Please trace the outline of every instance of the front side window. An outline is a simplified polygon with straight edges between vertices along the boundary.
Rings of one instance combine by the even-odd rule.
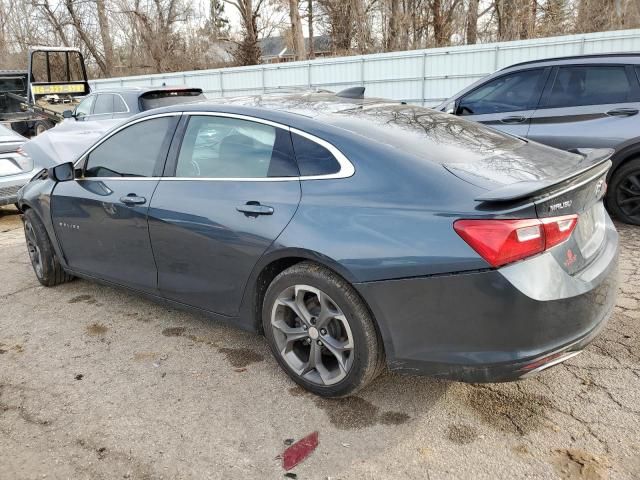
[[[550,94],[544,103],[544,107],[551,108],[560,108],[590,105],[622,103],[632,101],[632,87],[630,83],[624,66],[576,66],[560,67],[553,84]]]
[[[88,157],[84,177],[146,177],[159,175],[166,157],[166,153],[176,122],[176,117],[160,117],[138,122],[114,134],[92,151]]]
[[[111,114],[113,111],[113,95],[109,94],[99,94],[96,99],[93,111],[93,115],[98,115]]]
[[[534,108],[541,92],[542,77],[544,70],[540,69],[522,71],[502,76],[486,83],[465,96],[460,101],[455,114],[462,115],[473,115],[509,112]]]
[[[246,120],[213,116],[191,116],[185,132],[177,162],[176,177],[225,178],[257,178],[297,176],[298,173],[293,156],[289,132],[273,126]]]
[[[85,116],[90,115],[92,107],[96,97],[95,94],[84,99],[76,108],[75,112],[76,118],[80,118]]]

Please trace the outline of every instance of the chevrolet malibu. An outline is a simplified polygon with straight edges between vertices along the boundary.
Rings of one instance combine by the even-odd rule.
[[[296,383],[320,396],[350,395],[371,382],[386,365],[392,370],[474,382],[507,381],[529,376],[578,354],[602,328],[615,302],[618,235],[602,204],[612,150],[560,151],[433,110],[376,99],[346,98],[329,92],[249,97],[218,104],[205,103],[175,106],[138,115],[109,131],[75,160],[43,171],[21,190],[19,197],[30,259],[39,282],[49,287],[80,277],[113,285],[247,329],[263,333],[278,363]]]

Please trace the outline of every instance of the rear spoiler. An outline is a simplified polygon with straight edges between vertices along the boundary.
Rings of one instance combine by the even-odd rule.
[[[517,182],[487,192],[475,198],[476,201],[485,202],[507,202],[532,197],[543,197],[556,191],[566,188],[576,180],[583,184],[601,176],[609,170],[612,164],[610,158],[614,151],[613,149],[574,149],[570,152],[584,156],[579,165],[579,168],[562,176],[543,180]]]
[[[204,92],[201,88],[195,88],[180,86],[170,87],[172,86],[164,86],[153,90],[149,90],[140,95],[141,98],[144,98],[148,96],[152,96],[157,94],[178,93],[201,94]]]

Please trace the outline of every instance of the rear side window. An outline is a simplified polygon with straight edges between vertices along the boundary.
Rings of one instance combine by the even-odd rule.
[[[86,164],[85,177],[144,177],[157,176],[162,169],[166,153],[176,121],[176,117],[160,117],[136,123],[118,132],[106,140],[90,153]]]
[[[317,143],[297,134],[291,133],[295,155],[297,161],[301,176],[308,176],[327,175],[336,173],[340,171],[340,165],[330,151]]]
[[[93,114],[109,114],[113,112],[113,95],[109,94],[99,94],[96,99],[94,107]]]
[[[176,177],[223,178],[257,178],[298,176],[298,172],[293,155],[290,136],[288,131],[269,125],[247,120],[213,116],[191,116],[183,138],[176,168]]]
[[[120,95],[114,95],[113,100],[113,112],[116,113],[126,113],[128,110],[128,108],[124,101]]]
[[[574,66],[560,67],[555,79],[549,95],[543,105],[548,108],[556,108],[603,104],[612,104],[632,101],[632,88],[625,66]]]
[[[5,77],[0,79],[0,92],[22,92],[24,89],[24,83],[23,78],[19,77]]]
[[[521,71],[505,75],[487,82],[462,98],[459,103],[456,113],[458,115],[473,115],[499,113],[523,110],[535,107],[541,93],[544,69],[534,69]]]
[[[206,98],[200,89],[179,89],[175,90],[162,90],[149,92],[142,95],[139,99],[141,111],[145,111],[150,109],[164,107],[178,104],[191,103],[207,99]]]

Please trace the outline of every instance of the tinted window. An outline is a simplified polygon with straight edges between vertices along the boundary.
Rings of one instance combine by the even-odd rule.
[[[333,155],[325,148],[317,143],[297,134],[292,133],[292,137],[295,154],[301,176],[307,176],[324,175],[336,173],[340,170],[340,165]]]
[[[526,70],[502,76],[486,83],[465,96],[461,99],[456,114],[461,115],[472,115],[497,113],[524,110],[535,107],[540,94],[543,70]]]
[[[94,107],[93,114],[109,114],[113,112],[113,95],[107,94],[101,94],[97,96]]]
[[[126,113],[128,110],[127,106],[124,101],[121,97],[120,95],[114,95],[113,98],[113,109],[114,113]]]
[[[24,83],[23,78],[19,77],[5,77],[0,79],[0,92],[22,92],[24,89]]]
[[[164,160],[164,154],[170,140],[170,135],[175,125],[175,117],[161,117],[140,122],[123,129],[108,139],[90,153],[87,163],[85,177],[144,176],[157,176]]]
[[[200,89],[181,89],[179,90],[163,90],[150,92],[143,94],[140,98],[140,106],[143,111],[156,108],[179,104],[196,102],[205,100],[206,98]]]
[[[93,95],[88,97],[81,102],[76,108],[75,112],[77,118],[91,114],[91,108],[96,97],[97,96]]]
[[[631,86],[624,66],[572,66],[570,67],[560,67],[549,96],[543,105],[547,107],[567,107],[587,105],[621,103],[631,101]]]
[[[236,178],[257,178],[291,176],[297,176],[298,174],[293,156],[290,137],[287,131],[272,126],[250,121],[231,118],[208,116],[192,116],[186,129],[177,163],[176,176],[181,177]]]

